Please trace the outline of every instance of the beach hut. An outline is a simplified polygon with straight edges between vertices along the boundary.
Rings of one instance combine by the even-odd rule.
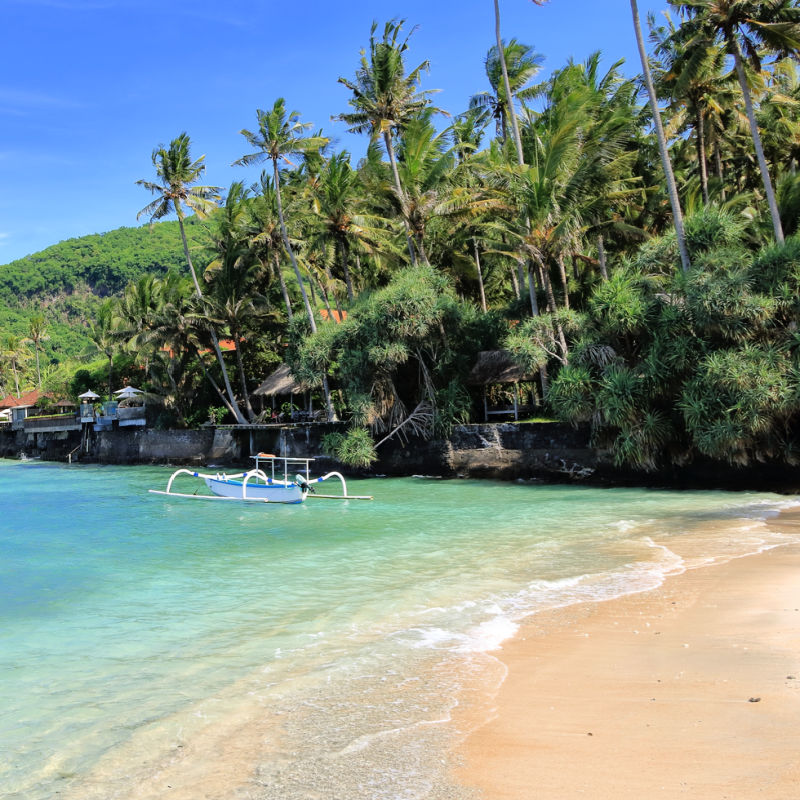
[[[505,350],[480,351],[480,354],[467,379],[468,385],[479,386],[482,390],[484,413],[484,420],[488,421],[491,415],[513,415],[515,420],[519,420],[519,409],[521,404],[520,391],[520,384],[535,381],[535,376],[525,372],[515,363],[510,353]],[[489,408],[489,387],[496,385],[503,386],[512,386],[513,392],[513,407]]]
[[[261,399],[263,409],[263,398],[269,398],[270,406],[275,414],[275,398],[289,396],[292,406],[294,395],[304,396],[309,387],[298,381],[292,374],[290,368],[287,364],[282,364],[257,388],[251,393]],[[311,401],[309,394],[308,405],[308,414],[311,415]]]

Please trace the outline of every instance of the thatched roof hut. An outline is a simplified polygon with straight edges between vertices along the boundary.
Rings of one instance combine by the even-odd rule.
[[[467,381],[469,385],[484,386],[495,384],[502,384],[526,382],[534,380],[535,376],[525,372],[514,361],[510,353],[505,350],[480,351],[478,358],[469,375]]]
[[[268,396],[272,397],[282,395],[302,394],[306,391],[307,387],[294,378],[288,365],[282,364],[256,389],[252,393],[257,396]]]
[[[515,420],[519,418],[519,407],[518,384],[524,382],[531,382],[535,379],[534,375],[527,373],[515,363],[510,353],[506,350],[480,351],[478,358],[467,379],[467,384],[482,387],[483,391],[484,417],[487,422],[490,415],[496,414],[507,415],[513,413]],[[513,408],[489,409],[487,390],[488,385],[514,384]]]

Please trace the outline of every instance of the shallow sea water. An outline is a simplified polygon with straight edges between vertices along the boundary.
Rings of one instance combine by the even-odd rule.
[[[249,506],[163,498],[146,492],[164,485],[172,470],[0,461],[0,796],[16,800],[176,797],[382,800],[465,796],[447,785],[449,744],[462,733],[450,717],[458,704],[479,707],[503,680],[504,668],[493,654],[526,617],[539,611],[654,588],[670,574],[798,540],[763,523],[798,500],[764,493],[678,492],[407,478],[347,482],[351,494],[374,494],[373,502],[312,500],[301,506]]]

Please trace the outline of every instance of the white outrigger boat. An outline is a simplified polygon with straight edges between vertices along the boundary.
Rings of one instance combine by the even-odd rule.
[[[237,500],[241,502],[296,504],[303,503],[309,496],[321,499],[372,499],[371,496],[348,496],[345,478],[338,472],[331,472],[315,479],[311,479],[309,465],[313,458],[284,457],[271,454],[260,453],[250,458],[255,460],[254,468],[246,472],[233,474],[219,473],[211,474],[185,469],[176,470],[170,477],[165,491],[150,489],[150,493],[181,498],[215,500]],[[184,493],[173,491],[172,486],[175,478],[183,474],[202,479],[212,494]],[[342,495],[317,494],[312,485],[332,478],[340,478]],[[293,479],[289,473],[295,470],[300,470]]]

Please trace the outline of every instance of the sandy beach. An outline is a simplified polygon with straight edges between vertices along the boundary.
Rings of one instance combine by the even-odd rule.
[[[658,590],[535,616],[498,654],[509,673],[493,701],[489,721],[473,720],[475,728],[461,747],[456,781],[465,788],[476,789],[484,800],[537,800],[676,798],[704,800],[796,800],[800,795],[800,546],[786,546],[719,565],[690,570],[667,580]],[[800,514],[782,514],[780,526],[800,530]]]

